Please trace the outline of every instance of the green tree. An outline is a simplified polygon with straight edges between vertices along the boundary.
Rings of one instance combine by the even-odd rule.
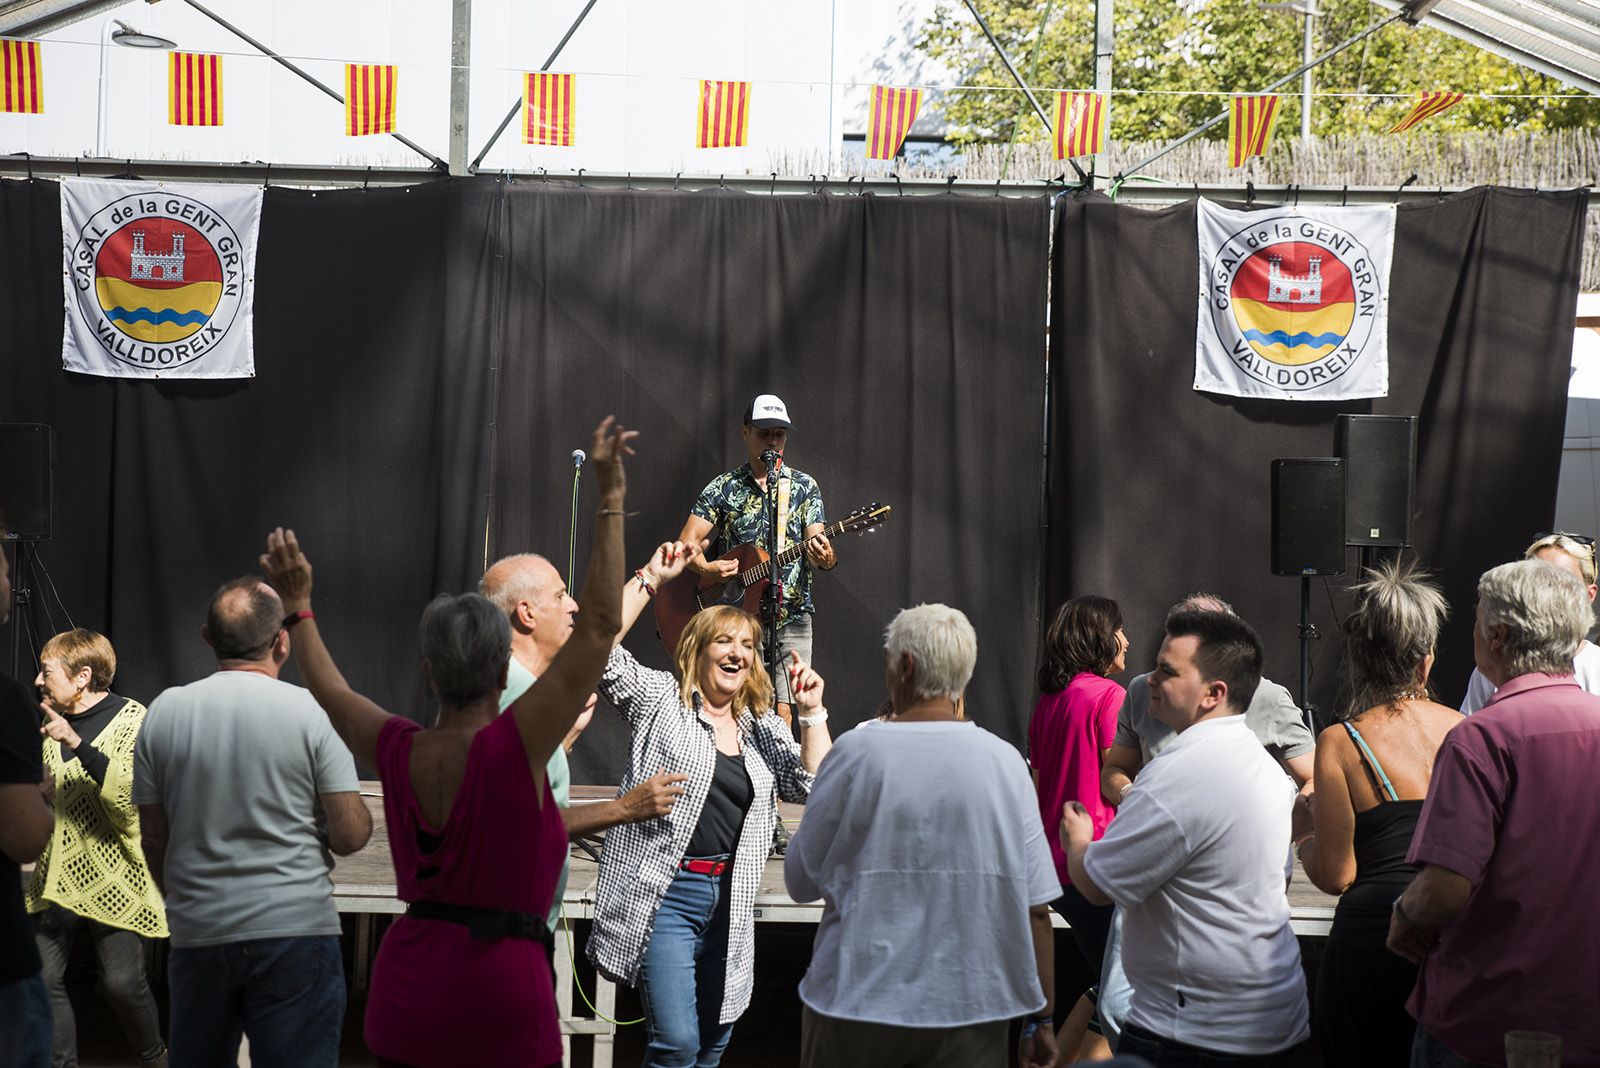
[[[1259,0],[1116,0],[1110,137],[1116,140],[1161,140],[1179,136],[1225,108],[1228,94],[1257,91],[1297,68],[1301,60],[1301,19],[1267,10]],[[1315,69],[1313,134],[1382,132],[1404,116],[1421,90],[1455,90],[1470,94],[1460,105],[1428,121],[1430,130],[1545,129],[1600,125],[1600,100],[1429,27],[1394,23]],[[924,25],[919,49],[961,73],[962,88],[949,93],[944,104],[954,142],[1041,140],[1045,131],[963,3],[947,0]],[[1048,90],[1092,88],[1094,0],[976,0],[988,23],[1048,109]],[[1324,0],[1313,43],[1319,54],[1385,17],[1387,11],[1365,0]],[[1280,130],[1299,125],[1299,80],[1281,88]],[[1215,139],[1226,137],[1226,123],[1207,131]],[[1516,94],[1484,98],[1472,94]]]

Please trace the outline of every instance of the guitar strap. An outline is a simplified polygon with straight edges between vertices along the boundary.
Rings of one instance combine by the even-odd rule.
[[[791,480],[786,473],[780,474],[778,489],[777,528],[776,546],[772,551],[774,555],[786,548],[787,520],[790,500]]]

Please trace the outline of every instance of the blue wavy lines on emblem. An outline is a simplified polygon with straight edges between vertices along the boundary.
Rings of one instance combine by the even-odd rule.
[[[1244,338],[1263,344],[1279,344],[1292,347],[1307,345],[1314,347],[1320,347],[1338,344],[1343,339],[1344,335],[1332,332],[1313,334],[1306,332],[1291,334],[1281,330],[1265,332],[1254,329],[1244,330]]]
[[[186,312],[179,312],[172,309],[163,309],[155,313],[150,308],[141,307],[130,310],[118,306],[103,310],[108,319],[129,323],[146,322],[157,325],[162,324],[174,324],[191,325],[203,323],[209,319],[209,315],[205,312],[197,310]]]

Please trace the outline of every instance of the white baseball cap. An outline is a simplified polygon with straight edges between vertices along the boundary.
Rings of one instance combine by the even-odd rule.
[[[791,428],[792,424],[785,404],[778,396],[770,394],[761,394],[753,400],[744,420],[746,424],[759,429],[778,428]]]

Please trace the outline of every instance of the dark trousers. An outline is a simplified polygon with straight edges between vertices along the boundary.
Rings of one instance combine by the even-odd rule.
[[[77,1041],[74,1011],[66,991],[65,973],[72,946],[79,935],[93,939],[100,968],[99,990],[110,1005],[135,1054],[144,1061],[155,1060],[163,1050],[156,1005],[147,981],[145,965],[145,940],[135,932],[102,924],[54,904],[33,915],[35,940],[43,965],[42,973],[54,1014],[51,1068],[71,1068],[77,1064]]]
[[[1097,981],[1103,969],[1104,958],[1115,906],[1092,904],[1077,890],[1070,885],[1062,885],[1062,896],[1051,903],[1051,907],[1068,921],[1070,933]]]
[[[1227,1065],[1242,1068],[1283,1068],[1287,1063],[1289,1050],[1263,1055],[1253,1055],[1210,1050],[1162,1037],[1146,1029],[1133,1024],[1125,1024],[1117,1049],[1117,1054],[1142,1057],[1156,1068],[1220,1068]]]

